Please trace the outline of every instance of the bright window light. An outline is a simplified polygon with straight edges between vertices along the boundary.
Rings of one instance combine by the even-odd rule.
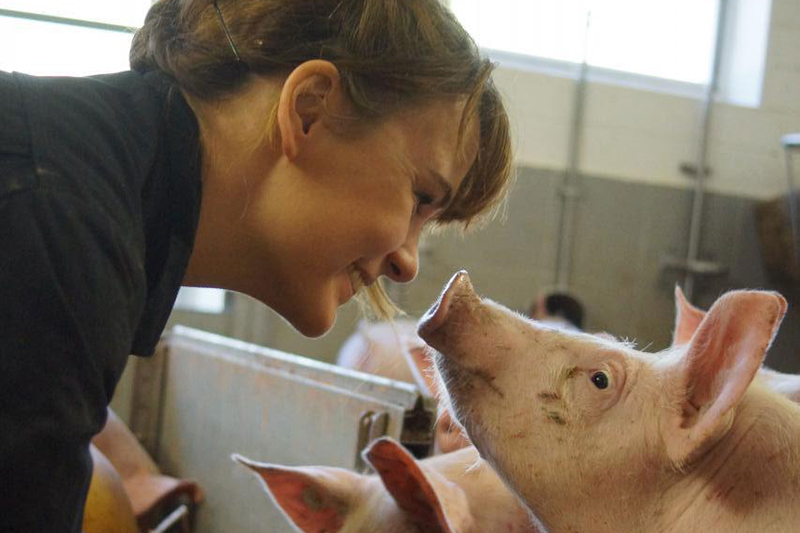
[[[660,2],[657,8],[653,2],[638,0],[605,0],[596,3],[592,10],[587,51],[589,64],[612,69],[704,85],[710,79],[715,46],[718,0],[672,0],[668,3]]]
[[[225,299],[226,291],[219,289],[196,288],[190,287],[182,287],[179,292],[174,308],[193,312],[212,313],[222,313],[225,309]]]
[[[127,70],[129,66],[128,55],[133,34],[119,32],[93,29],[0,16],[0,70],[21,72],[34,75],[60,75],[79,76]]]
[[[450,0],[451,9],[481,47],[531,56],[580,63],[584,58],[592,66],[697,84],[707,83],[710,77],[715,42],[718,0],[673,0],[669,2],[649,0],[508,0]]]
[[[5,9],[75,19],[112,24],[137,28],[143,24],[144,18],[151,4],[151,0],[7,0],[0,0],[0,9]]]

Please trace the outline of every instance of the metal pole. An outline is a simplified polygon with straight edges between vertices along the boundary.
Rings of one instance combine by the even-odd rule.
[[[582,137],[588,67],[587,61],[588,35],[591,17],[591,10],[587,16],[582,64],[581,62],[575,93],[573,118],[570,133],[570,149],[568,170],[560,191],[563,200],[563,204],[558,245],[556,276],[556,285],[559,291],[566,291],[568,286],[570,269],[576,203],[580,194],[577,183],[579,179],[578,170]]]
[[[792,234],[794,257],[795,264],[800,265],[800,229],[798,228],[797,195],[795,188],[793,176],[792,153],[795,150],[800,150],[800,134],[792,134],[784,136],[781,140],[785,151],[787,170],[789,215]]]
[[[703,205],[704,201],[707,159],[707,150],[714,96],[718,89],[718,81],[728,8],[728,0],[720,0],[717,22],[717,33],[715,43],[711,78],[707,86],[702,108],[702,114],[696,158],[696,181],[695,185],[686,262],[687,269],[683,289],[687,299],[691,300],[694,287],[694,279],[693,265],[698,260],[702,223]]]

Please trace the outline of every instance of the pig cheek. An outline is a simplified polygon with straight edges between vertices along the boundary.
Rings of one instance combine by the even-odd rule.
[[[475,396],[475,384],[470,374],[458,361],[437,352],[434,357],[434,362],[441,384],[440,390],[442,394],[446,395],[445,402],[449,404],[450,410],[456,412],[461,411],[468,406],[470,402]]]
[[[499,380],[480,369],[467,368],[458,364],[450,364],[442,367],[442,377],[445,383],[451,406],[451,412],[455,413],[455,418],[465,427],[470,435],[478,431],[485,432],[487,423],[492,426],[490,433],[495,435],[502,425],[497,423],[506,417],[502,416],[508,412],[507,397]]]
[[[503,442],[503,449],[499,451],[500,455],[511,459],[506,466],[510,475],[525,479],[528,484],[535,486],[543,483],[548,471],[552,471],[555,464],[559,466],[554,469],[562,471],[576,464],[576,455],[579,448],[578,437],[582,423],[581,418],[569,409],[567,401],[569,394],[554,383],[543,380],[529,387],[538,393],[525,395],[524,400],[525,408],[507,409],[507,415],[501,424],[502,432],[498,440]]]

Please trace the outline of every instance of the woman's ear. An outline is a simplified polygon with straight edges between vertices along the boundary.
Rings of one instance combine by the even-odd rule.
[[[281,90],[278,106],[277,117],[284,155],[291,160],[295,159],[302,150],[312,128],[328,113],[341,105],[341,89],[338,69],[330,62],[322,60],[311,60],[301,64],[290,73]]]

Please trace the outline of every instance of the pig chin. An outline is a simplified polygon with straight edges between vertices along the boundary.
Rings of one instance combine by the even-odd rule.
[[[446,357],[437,351],[432,358],[439,378],[444,387],[440,388],[440,399],[453,418],[458,421],[470,436],[470,439],[475,439],[481,432],[476,409],[471,400],[479,396],[475,388],[480,386],[471,373],[460,367],[458,363]]]

